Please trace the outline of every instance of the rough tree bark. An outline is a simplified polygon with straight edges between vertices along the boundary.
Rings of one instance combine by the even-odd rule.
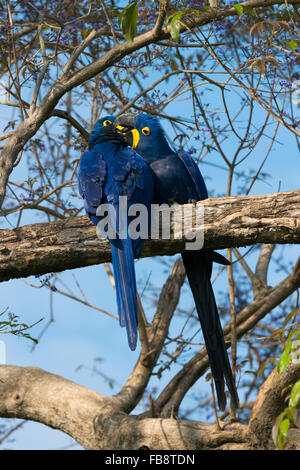
[[[106,397],[58,376],[36,368],[25,368],[13,366],[0,366],[0,415],[4,417],[28,419],[40,422],[69,434],[86,449],[113,450],[137,450],[141,448],[153,450],[172,450],[176,449],[193,450],[215,449],[226,450],[239,450],[272,449],[273,445],[270,436],[273,422],[283,409],[289,385],[300,379],[300,366],[292,365],[287,372],[279,374],[274,370],[256,400],[249,425],[238,423],[221,423],[221,430],[214,424],[207,424],[195,421],[178,420],[171,417],[163,419],[128,415],[124,412],[117,397]]]
[[[82,216],[48,223],[33,224],[16,229],[0,231],[0,281],[36,274],[41,274],[60,271],[110,261],[111,257],[109,244],[103,236],[96,237],[95,227],[86,216]],[[300,190],[296,191],[258,196],[244,196],[221,198],[210,198],[197,204],[204,207],[204,227],[196,226],[193,220],[193,232],[197,235],[204,229],[204,248],[211,248],[218,249],[262,243],[274,244],[279,243],[300,243]],[[172,255],[185,250],[186,239],[160,240],[147,240],[141,253],[141,257],[164,255]],[[181,216],[182,205],[176,211],[176,218]]]

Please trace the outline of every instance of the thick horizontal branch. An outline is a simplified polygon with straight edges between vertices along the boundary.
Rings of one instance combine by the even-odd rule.
[[[27,276],[61,271],[111,261],[110,243],[102,236],[97,237],[95,228],[86,216],[82,216],[53,222],[28,225],[17,229],[0,230],[0,281]],[[193,227],[193,233],[200,238],[202,231],[204,235],[204,249],[220,249],[250,245],[258,243],[285,244],[293,244],[300,243],[300,190],[297,191],[258,196],[243,196],[223,198],[211,198],[197,203],[197,207],[204,206],[204,226]],[[164,255],[172,255],[186,250],[186,238],[166,240],[161,239],[146,240],[140,256],[145,257]],[[180,220],[183,206],[178,206],[174,214],[177,220]],[[165,208],[163,214],[169,211]],[[194,219],[190,223],[196,223]]]
[[[71,436],[86,449],[134,449],[147,448],[155,450],[162,449],[239,448],[248,448],[247,439],[247,427],[238,423],[232,424],[229,429],[221,431],[213,424],[206,424],[194,421],[178,421],[174,419],[147,418],[142,420],[137,416],[130,416],[121,412],[118,406],[118,400],[113,397],[104,397],[94,391],[83,387],[61,377],[33,367],[0,366],[0,417],[11,418],[18,418],[36,421],[64,432]]]
[[[142,449],[157,450],[185,449],[190,450],[210,449],[239,450],[270,449],[270,435],[273,423],[279,410],[283,408],[288,385],[295,383],[300,378],[300,367],[292,366],[288,372],[279,374],[273,373],[265,383],[258,397],[248,426],[241,423],[221,424],[221,430],[214,424],[207,424],[196,421],[177,420],[172,418],[144,418],[120,412],[118,399],[114,397],[106,397],[57,375],[52,374],[35,367],[0,366],[0,417],[24,419],[39,422],[68,434],[87,449],[103,450],[107,449],[134,450]],[[268,420],[268,415],[273,405],[272,419]],[[265,420],[269,421],[267,427],[262,426]]]

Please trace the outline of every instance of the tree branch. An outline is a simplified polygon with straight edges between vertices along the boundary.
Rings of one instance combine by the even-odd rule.
[[[87,144],[89,139],[90,133],[86,131],[84,127],[73,117],[66,111],[64,110],[54,109],[53,113],[52,111],[52,116],[54,116],[65,119],[77,130],[85,141]]]
[[[0,231],[0,281],[32,275],[61,271],[111,261],[111,256],[109,242],[103,237],[97,237],[95,228],[86,216],[82,216],[53,222],[28,225],[13,230],[9,229]],[[220,249],[230,247],[244,246],[259,243],[281,244],[290,243],[300,243],[300,219],[299,214],[300,190],[296,191],[259,196],[243,196],[223,198],[210,198],[196,204],[204,207],[204,249]],[[190,240],[182,239],[164,240],[160,239],[146,240],[140,256],[145,257],[161,255],[171,255],[185,251],[185,242]],[[178,206],[175,212],[176,219],[182,216],[182,206]],[[193,233],[201,235],[203,227],[197,227],[194,223]]]
[[[252,450],[270,448],[270,432],[275,415],[272,411],[272,404],[276,413],[284,406],[284,396],[282,392],[300,377],[300,366],[292,366],[288,373],[272,374],[265,383],[253,409],[251,420],[249,426],[239,423],[221,423],[221,430],[214,424],[206,424],[195,421],[155,418],[143,418],[121,412],[117,407],[118,400],[114,397],[105,397],[93,391],[61,377],[33,367],[0,366],[0,416],[7,418],[16,418],[36,421],[69,434],[86,449],[104,450],[111,449],[130,450],[147,449],[151,450],[194,449]],[[267,420],[269,426],[260,426]],[[272,413],[269,421],[268,412]]]
[[[82,445],[87,448],[98,448],[101,444],[94,431],[94,419],[104,403],[108,405],[109,399],[104,400],[104,397],[93,391],[85,388],[61,377],[33,367],[24,368],[15,366],[0,366],[0,416],[7,418],[18,418],[40,422],[53,428],[58,429],[72,436]]]
[[[238,423],[231,425],[231,430],[219,431],[214,424],[206,424],[194,421],[178,421],[174,419],[143,419],[120,412],[116,404],[117,400],[113,397],[104,397],[93,391],[76,384],[61,377],[33,367],[26,368],[14,366],[0,366],[0,416],[7,418],[18,418],[36,421],[64,432],[70,435],[86,449],[138,449],[142,447],[152,449],[177,449],[219,448],[246,443],[246,433],[247,427]]]
[[[275,245],[269,244],[264,244],[262,247],[256,267],[255,274],[256,276],[262,283],[267,284],[267,277],[269,265],[273,252],[275,248]]]

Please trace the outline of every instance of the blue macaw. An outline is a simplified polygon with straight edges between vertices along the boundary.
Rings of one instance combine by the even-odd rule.
[[[113,125],[115,117],[107,116],[98,120],[91,133],[87,150],[81,157],[78,173],[79,191],[84,200],[85,211],[95,225],[104,220],[104,214],[107,214],[107,225],[111,230],[107,232],[110,242],[115,283],[119,320],[122,327],[126,327],[129,345],[132,351],[136,348],[137,340],[137,325],[138,321],[137,312],[136,285],[134,261],[142,247],[144,240],[140,238],[132,240],[128,233],[128,227],[133,217],[128,217],[128,212],[124,213],[124,207],[118,203],[120,196],[126,196],[128,209],[134,204],[143,204],[148,208],[149,212],[153,196],[153,186],[152,173],[144,159],[140,156],[130,147],[119,139]],[[100,214],[98,207],[107,203],[107,210]],[[120,220],[125,220],[121,228]]]
[[[158,119],[146,114],[135,115],[128,113],[118,117],[115,124],[124,138],[147,162],[153,171],[154,191],[154,202],[158,204],[166,203],[171,204],[175,202],[182,204],[188,203],[192,200],[197,201],[208,198],[206,185],[198,167],[189,154],[182,150],[174,152],[170,147]],[[182,256],[188,279],[193,295],[204,338],[216,389],[219,407],[222,411],[226,408],[225,380],[229,390],[234,408],[238,408],[239,400],[224,340],[222,328],[210,279],[211,277],[213,261],[226,265],[230,263],[221,255],[211,250],[187,251]]]

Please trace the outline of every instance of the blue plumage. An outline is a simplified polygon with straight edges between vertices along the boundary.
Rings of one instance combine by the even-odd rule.
[[[169,146],[163,130],[156,118],[145,114],[135,115],[127,113],[118,118],[115,124],[123,127],[123,136],[127,136],[127,140],[147,162],[153,171],[154,191],[154,201],[159,204],[165,203],[170,204],[174,203],[185,204],[192,200],[197,201],[208,197],[206,185],[198,167],[190,155],[183,150],[176,152]],[[239,401],[228,357],[210,278],[211,277],[213,261],[223,264],[229,264],[227,260],[219,254],[211,250],[189,251],[181,254],[195,302],[198,315],[201,325],[213,376],[215,383],[219,406],[222,411],[226,407],[225,379],[231,396],[233,407],[238,407]],[[137,131],[134,141],[127,131],[133,128]]]
[[[176,153],[184,164],[186,169],[187,169],[192,180],[195,186],[197,192],[198,198],[197,200],[205,199],[209,197],[208,196],[207,189],[204,180],[200,171],[197,165],[192,157],[186,152],[182,148]]]
[[[132,350],[136,349],[137,337],[137,326],[138,322],[137,313],[136,286],[134,263],[134,259],[142,248],[143,241],[140,237],[133,241],[128,235],[128,229],[131,219],[120,202],[120,197],[127,197],[127,207],[130,208],[134,204],[144,204],[148,209],[150,215],[150,207],[153,195],[153,184],[151,171],[145,161],[131,148],[123,143],[117,138],[113,125],[115,117],[108,116],[98,120],[91,133],[88,150],[82,155],[79,166],[78,175],[79,191],[84,200],[85,211],[95,225],[104,220],[115,230],[115,237],[108,233],[111,246],[113,267],[116,287],[116,293],[120,325],[126,327],[129,345]],[[109,210],[100,214],[99,209],[100,204],[106,204]],[[119,224],[119,220],[124,220],[123,225]]]

